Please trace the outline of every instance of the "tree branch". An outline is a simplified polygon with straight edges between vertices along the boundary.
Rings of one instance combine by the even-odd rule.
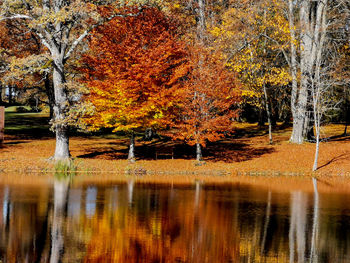
[[[88,36],[91,31],[107,22],[108,22],[117,17],[128,17],[137,16],[142,13],[143,9],[144,8],[140,8],[138,12],[134,14],[130,13],[131,14],[115,14],[93,25],[89,28],[84,31],[72,44],[70,48],[64,57],[64,60],[67,60],[72,54],[77,47],[84,38]]]
[[[0,17],[0,21],[8,20],[17,19],[26,19],[33,20],[33,18],[27,15],[16,14],[14,15],[13,15],[9,17]]]
[[[284,49],[281,49],[282,52],[289,67],[291,67],[291,64],[288,56]],[[280,43],[274,39],[264,34],[262,34],[260,35],[274,42],[279,45],[280,45]]]

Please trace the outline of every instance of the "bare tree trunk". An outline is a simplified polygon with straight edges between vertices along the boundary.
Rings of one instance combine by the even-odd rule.
[[[128,157],[128,161],[131,163],[135,163],[136,159],[135,158],[135,152],[134,154],[135,146],[135,139],[134,132],[132,131],[130,139],[130,143]]]
[[[300,80],[300,84],[299,91],[294,83],[297,75],[293,76],[297,71],[293,67],[296,67],[296,60],[294,61],[294,65],[292,64],[292,100],[293,124],[292,138],[289,140],[293,143],[301,144],[304,140],[306,131],[305,127],[306,123],[306,114],[308,98],[308,82],[310,74],[310,57],[312,45],[311,40],[309,33],[309,28],[310,4],[309,0],[304,0],[301,4],[300,11],[299,9],[301,31],[300,36],[300,74],[301,72]],[[289,3],[289,7],[293,9],[293,3]],[[294,28],[291,33],[295,33]],[[292,43],[292,47],[293,47],[295,43]],[[290,16],[292,15],[290,12]],[[296,54],[292,55],[292,57]]]
[[[54,116],[54,111],[55,99],[53,87],[50,79],[49,74],[46,73],[44,77],[45,79],[44,83],[45,87],[45,91],[48,98],[48,103],[50,111],[50,119],[51,121]]]
[[[5,102],[6,90],[6,86],[2,87],[1,94],[3,104]]]
[[[8,98],[8,102],[11,106],[12,104],[12,100],[13,102],[12,96],[13,98],[12,94],[13,96],[12,92],[13,94],[13,87],[12,86],[8,86],[9,93]]]
[[[319,128],[316,128],[316,143],[315,156],[314,160],[313,169],[311,170],[316,171],[318,168],[318,164],[319,148],[320,141],[319,138]]]
[[[321,122],[323,111],[322,107],[323,105],[321,92],[325,88],[322,82],[321,77],[321,67],[323,51],[326,35],[326,18],[327,0],[325,0],[319,4],[317,11],[316,29],[318,30],[317,35],[318,37],[315,41],[313,48],[316,55],[315,60],[315,72],[314,77],[312,80],[312,90],[311,88],[313,103],[313,108],[314,118],[316,133],[316,143],[315,156],[313,168],[313,171],[316,171],[318,167],[318,162],[320,139],[320,130]]]
[[[345,105],[346,103],[345,108],[345,124],[344,129],[343,136],[347,136],[347,130],[349,122],[348,123],[349,113],[349,102],[347,98],[346,97]],[[345,95],[346,94],[345,92],[347,91],[344,91]]]
[[[63,57],[62,60],[58,60],[54,62],[53,77],[54,93],[55,97],[54,116],[54,124],[56,135],[56,145],[54,157],[55,160],[62,160],[69,159],[70,155],[69,148],[69,142],[68,127],[66,123],[66,113],[68,110],[68,99],[65,86],[65,79],[64,72]]]
[[[200,42],[204,43],[204,38],[206,25],[205,12],[205,0],[198,0],[198,9],[199,15],[198,20],[198,37],[200,41]]]
[[[269,144],[273,144],[272,131],[272,129],[271,115],[268,99],[266,87],[265,83],[263,84],[263,88],[265,99],[265,104],[267,116],[268,122],[269,141]]]
[[[297,68],[295,42],[294,15],[293,17],[295,1],[289,0],[289,18],[291,37],[291,62],[292,84],[292,92],[291,105],[293,117],[293,131],[290,140],[293,143],[301,144],[305,138],[314,140],[313,125],[313,120],[310,118],[312,109],[310,86],[311,80],[313,78],[318,51],[321,49],[320,42],[320,37],[322,16],[326,13],[326,10],[324,1],[318,1],[315,3],[309,0],[302,0],[300,4],[299,14],[300,20],[300,86],[298,90],[297,81]]]
[[[196,143],[196,159],[199,163],[200,162],[203,160],[202,157],[202,152],[200,143]]]

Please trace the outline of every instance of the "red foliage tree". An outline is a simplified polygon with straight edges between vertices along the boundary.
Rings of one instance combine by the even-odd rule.
[[[105,127],[113,128],[113,131],[129,131],[133,134],[133,130],[149,127],[160,128],[170,126],[176,103],[179,99],[181,80],[187,74],[188,68],[185,50],[182,43],[177,40],[176,25],[172,20],[156,8],[147,8],[140,14],[121,19],[116,18],[95,31],[89,41],[91,51],[83,57],[86,86],[91,90],[86,99],[94,106],[94,114],[85,120],[89,128],[95,130]],[[132,134],[128,160],[134,160],[134,140]]]
[[[201,146],[205,147],[207,141],[216,141],[223,137],[225,133],[229,132],[232,127],[234,117],[238,114],[237,105],[240,100],[240,89],[234,74],[226,69],[225,65],[218,54],[203,47],[191,47],[189,61],[190,73],[189,73],[182,89],[182,102],[180,106],[179,116],[176,127],[176,131],[173,135],[174,138],[184,140],[190,145],[196,145],[196,157],[197,161],[202,161],[202,153]]]

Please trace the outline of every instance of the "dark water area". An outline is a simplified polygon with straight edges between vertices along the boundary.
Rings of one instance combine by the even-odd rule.
[[[311,192],[294,191],[281,193],[246,185],[224,185],[218,186],[197,184],[186,186],[180,186],[124,183],[126,184],[102,184],[70,185],[61,181],[56,181],[51,184],[38,186],[26,186],[0,185],[0,262],[70,262],[188,262],[344,262],[350,262],[350,196],[346,194],[322,194],[317,191]]]

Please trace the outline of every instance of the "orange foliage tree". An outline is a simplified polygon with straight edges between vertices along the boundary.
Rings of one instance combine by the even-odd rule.
[[[201,146],[205,147],[207,141],[216,141],[225,136],[223,135],[231,130],[233,121],[238,112],[237,105],[240,99],[240,90],[234,74],[226,69],[224,62],[220,59],[220,55],[199,45],[191,48],[189,60],[190,73],[189,73],[182,89],[182,102],[179,106],[180,109],[176,125],[176,131],[172,136],[176,139],[184,140],[190,145],[196,145],[196,157],[197,161],[202,161],[202,153]]]
[[[85,83],[91,92],[85,99],[93,105],[93,114],[86,118],[85,122],[90,130],[97,130],[103,127],[112,128],[114,132],[121,131],[132,132],[128,159],[134,161],[134,131],[148,127],[160,128],[170,126],[176,102],[179,98],[181,80],[187,73],[188,66],[185,50],[182,43],[177,40],[177,28],[174,21],[156,8],[147,8],[139,15],[121,19],[115,18],[107,24],[95,30],[89,41],[90,51],[83,59],[84,65],[82,69],[85,73]]]

